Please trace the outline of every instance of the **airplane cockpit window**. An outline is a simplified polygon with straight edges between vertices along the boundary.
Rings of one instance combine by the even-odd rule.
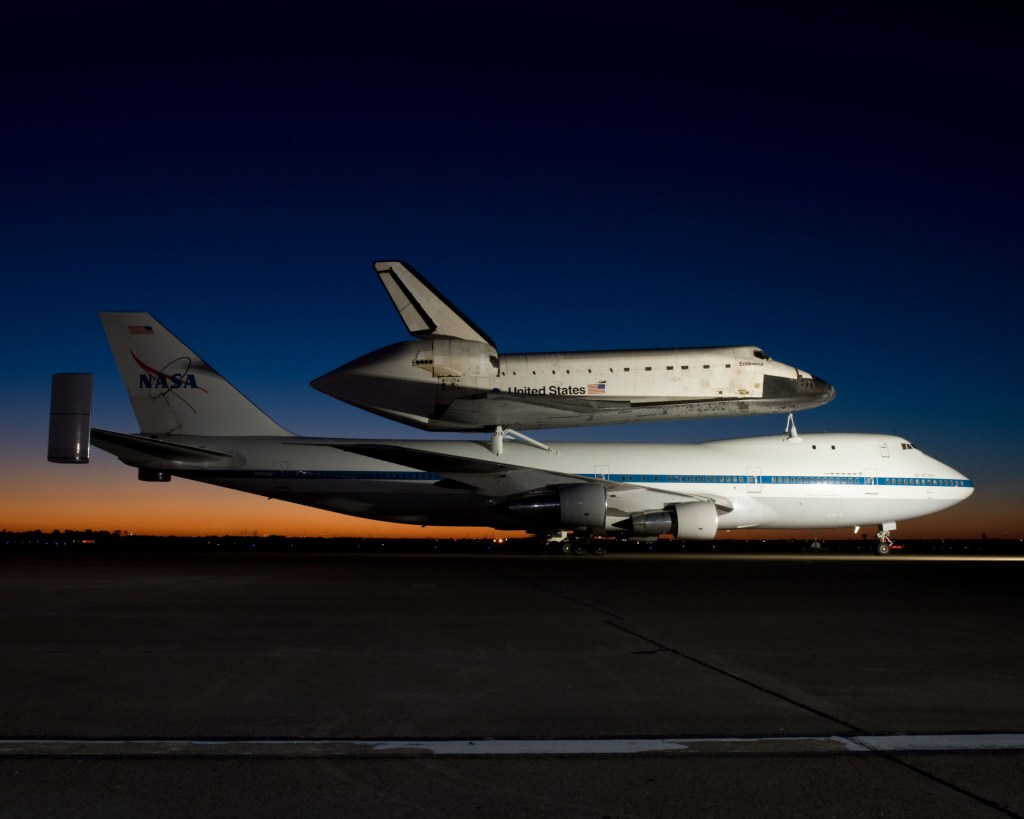
[[[903,442],[900,447],[904,450],[912,450],[916,449],[915,445],[909,442]]]
[[[761,349],[755,348],[753,352],[754,357],[760,359],[767,361],[771,360],[769,356]]]

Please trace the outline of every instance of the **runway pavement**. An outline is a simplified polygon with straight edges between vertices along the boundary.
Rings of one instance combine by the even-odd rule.
[[[1024,638],[1020,624],[1024,561],[893,556],[609,555],[601,558],[484,555],[225,554],[0,554],[0,816],[538,816],[1024,816]]]

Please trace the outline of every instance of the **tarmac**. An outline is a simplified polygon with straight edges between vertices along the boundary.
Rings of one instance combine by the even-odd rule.
[[[0,817],[277,816],[836,816],[1024,816],[1024,630],[1020,629],[1024,559],[945,556],[612,554],[596,557],[483,554],[179,553],[80,553],[0,554]]]

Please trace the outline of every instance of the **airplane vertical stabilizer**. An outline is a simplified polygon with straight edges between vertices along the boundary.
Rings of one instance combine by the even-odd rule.
[[[148,313],[124,312],[102,312],[100,316],[119,370],[127,390],[142,433],[146,435],[174,434],[208,436],[229,435],[234,436],[289,435],[210,366],[167,330]]]
[[[374,266],[391,299],[411,334],[420,338],[448,337],[470,341],[482,342],[494,348],[494,342],[413,268],[402,261],[377,261]]]

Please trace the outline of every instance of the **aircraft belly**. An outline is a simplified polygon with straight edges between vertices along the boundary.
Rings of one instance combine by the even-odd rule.
[[[262,471],[246,474],[215,473],[211,471],[175,472],[180,477],[281,500],[359,517],[391,522],[424,525],[494,526],[517,529],[522,526],[495,512],[493,500],[466,491],[437,485],[436,476],[417,475],[414,479],[394,480],[347,478],[318,478],[296,471],[275,475]]]
[[[832,496],[812,499],[805,498],[773,498],[768,501],[774,513],[774,519],[768,524],[757,524],[762,528],[832,528],[873,525],[889,520],[907,520],[933,514],[959,502],[963,498],[951,496],[947,499],[902,497],[881,498],[873,497],[849,497]],[[723,516],[722,527],[726,527],[727,517]]]
[[[414,380],[344,372],[330,375],[329,386],[317,387],[334,397],[370,411],[410,423],[410,419],[428,419],[436,408],[437,383],[432,380]]]
[[[349,491],[345,496],[291,496],[282,499],[332,511],[383,521],[421,525],[458,526],[482,526],[517,529],[522,528],[522,524],[514,525],[503,516],[497,514],[487,499],[464,492],[434,487],[428,491],[421,489],[409,492],[384,490],[378,487],[363,493]]]
[[[955,504],[962,498],[945,500],[930,498],[872,499],[865,498],[847,499],[844,505],[844,525],[869,525],[891,520],[904,520],[922,517],[935,513]]]
[[[792,528],[822,527],[823,528],[846,526],[843,514],[843,499],[836,497],[826,497],[810,501],[805,497],[800,498],[774,498],[769,501],[775,515],[770,527],[783,529]]]
[[[700,418],[721,418],[795,411],[806,408],[807,404],[791,398],[779,399],[754,399],[676,400],[668,398],[646,399],[602,399],[598,402],[550,400],[543,405],[514,399],[478,397],[457,399],[437,412],[426,424],[427,429],[437,431],[485,431],[501,426],[523,429],[547,429]]]

